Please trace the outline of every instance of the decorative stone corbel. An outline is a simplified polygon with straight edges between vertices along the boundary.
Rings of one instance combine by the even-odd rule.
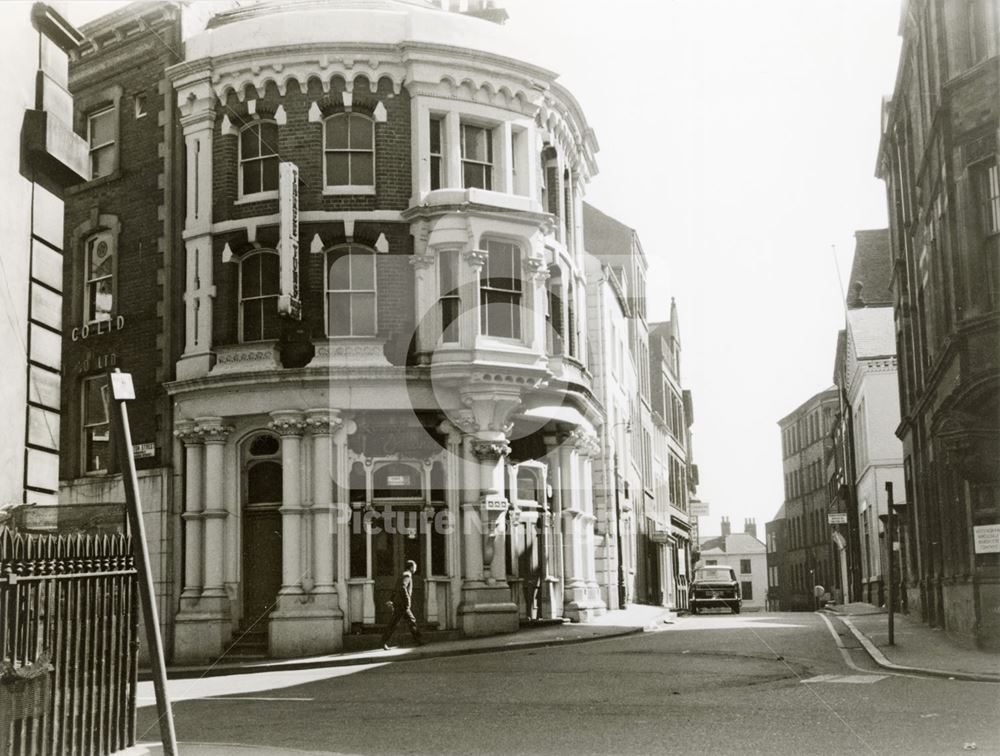
[[[532,279],[541,282],[545,281],[551,276],[548,267],[544,259],[538,258],[525,257],[522,263],[522,266],[526,275]]]
[[[307,119],[309,123],[321,123],[323,119],[322,114],[317,102],[314,101],[309,107]]]
[[[383,231],[379,236],[375,243],[374,247],[376,251],[381,254],[387,254],[390,250],[388,241]]]
[[[287,114],[283,106],[283,104],[279,104],[274,114],[274,119],[277,124],[282,126],[286,125],[287,121]]]
[[[324,243],[319,233],[317,231],[314,235],[310,243],[310,254],[318,254],[323,252],[324,248]]]
[[[380,100],[373,110],[373,118],[376,123],[385,123],[387,120],[387,112],[384,105]]]
[[[228,116],[228,114],[224,115],[220,125],[220,136],[238,136],[239,130],[233,125]]]

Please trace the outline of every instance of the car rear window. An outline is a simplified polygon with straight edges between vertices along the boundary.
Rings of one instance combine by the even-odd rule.
[[[695,571],[695,580],[722,581],[730,581],[734,580],[733,574],[731,568],[727,567],[711,567],[707,568],[700,568]]]

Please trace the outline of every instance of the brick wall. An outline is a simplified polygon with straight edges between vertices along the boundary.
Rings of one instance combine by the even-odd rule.
[[[156,443],[158,456],[136,460],[139,469],[160,466],[164,447],[171,442],[165,434],[167,403],[161,384],[165,359],[162,314],[164,262],[164,163],[165,147],[163,70],[176,60],[174,51],[180,49],[180,27],[177,15],[168,6],[161,16],[156,12],[147,21],[155,33],[143,29],[117,41],[111,41],[70,63],[70,87],[79,105],[75,120],[77,131],[86,137],[87,109],[113,95],[118,102],[117,168],[113,173],[74,188],[65,199],[66,234],[62,401],[65,413],[62,421],[60,479],[74,478],[81,474],[81,387],[83,378],[117,367],[132,374],[137,398],[129,406],[133,444]],[[105,227],[109,218],[117,227],[114,315],[121,318],[122,328],[79,338],[84,319],[84,242],[90,233]],[[145,97],[145,115],[137,118],[133,98],[140,93]]]
[[[278,152],[281,160],[294,162],[300,170],[300,210],[356,211],[380,209],[401,210],[408,206],[411,192],[410,137],[410,99],[405,89],[396,96],[388,79],[381,79],[377,92],[371,93],[366,78],[360,76],[354,81],[352,111],[369,114],[380,101],[387,112],[386,123],[375,123],[375,195],[323,195],[323,124],[308,122],[308,110],[315,101],[325,117],[343,111],[344,81],[335,79],[326,95],[317,81],[312,80],[304,93],[295,82],[290,83],[283,98],[271,83],[260,98],[252,91],[242,103],[233,92],[217,110],[217,130],[226,116],[238,128],[249,121],[247,100],[256,99],[256,114],[267,119],[282,105],[288,118],[286,124],[278,127]],[[239,196],[238,177],[238,136],[217,131],[213,143],[213,219],[217,221],[245,218],[277,212],[277,199],[236,205]]]
[[[288,123],[278,127],[278,149],[281,159],[296,163],[300,173],[300,210],[338,211],[402,210],[408,206],[411,192],[410,149],[410,106],[407,92],[395,95],[387,78],[381,81],[377,92],[372,94],[363,76],[354,82],[352,110],[369,114],[380,101],[387,110],[387,122],[375,124],[375,195],[322,195],[322,124],[308,122],[308,109],[316,101],[326,116],[343,110],[344,81],[334,80],[328,96],[314,80],[303,94],[293,82],[283,98],[272,84],[257,102],[256,112],[266,118],[282,104]],[[414,249],[407,223],[356,222],[352,238],[355,243],[372,247],[383,233],[391,251],[377,256],[378,336],[392,342],[388,347],[392,361],[403,361],[414,328],[413,271],[407,259]],[[304,323],[314,339],[324,336],[325,255],[309,253],[311,238],[318,233],[327,247],[346,242],[344,223],[300,223],[300,286]],[[213,239],[215,297],[212,342],[218,346],[238,342],[239,262],[222,263],[220,254],[227,243],[237,256],[251,248],[245,231],[236,231]],[[213,217],[217,222],[278,213],[277,199],[238,205],[238,136],[228,135],[213,139]],[[216,115],[219,128],[225,116],[238,125],[247,117],[247,105],[232,94]],[[255,242],[262,248],[275,248],[278,229],[273,225],[257,227]]]

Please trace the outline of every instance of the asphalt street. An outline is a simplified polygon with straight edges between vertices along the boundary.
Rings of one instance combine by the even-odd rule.
[[[304,672],[262,679],[252,676],[216,679],[210,688],[191,683],[192,698],[174,704],[178,738],[187,742],[256,744],[280,748],[339,753],[560,754],[748,753],[805,754],[873,753],[888,754],[1000,753],[1000,685],[889,674],[875,666],[837,619],[809,613],[727,615],[713,614],[682,618],[658,632],[573,645]],[[140,709],[139,740],[156,740],[155,708]]]

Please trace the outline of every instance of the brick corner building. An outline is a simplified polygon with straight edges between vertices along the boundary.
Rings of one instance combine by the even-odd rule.
[[[1000,10],[992,0],[945,1],[909,0],[901,18],[902,51],[894,92],[883,108],[877,174],[886,184],[889,211],[901,420],[896,433],[902,441],[905,484],[904,540],[909,544],[905,568],[909,606],[926,622],[983,647],[1000,648],[1000,554],[996,545],[1000,522],[1000,284]]]

